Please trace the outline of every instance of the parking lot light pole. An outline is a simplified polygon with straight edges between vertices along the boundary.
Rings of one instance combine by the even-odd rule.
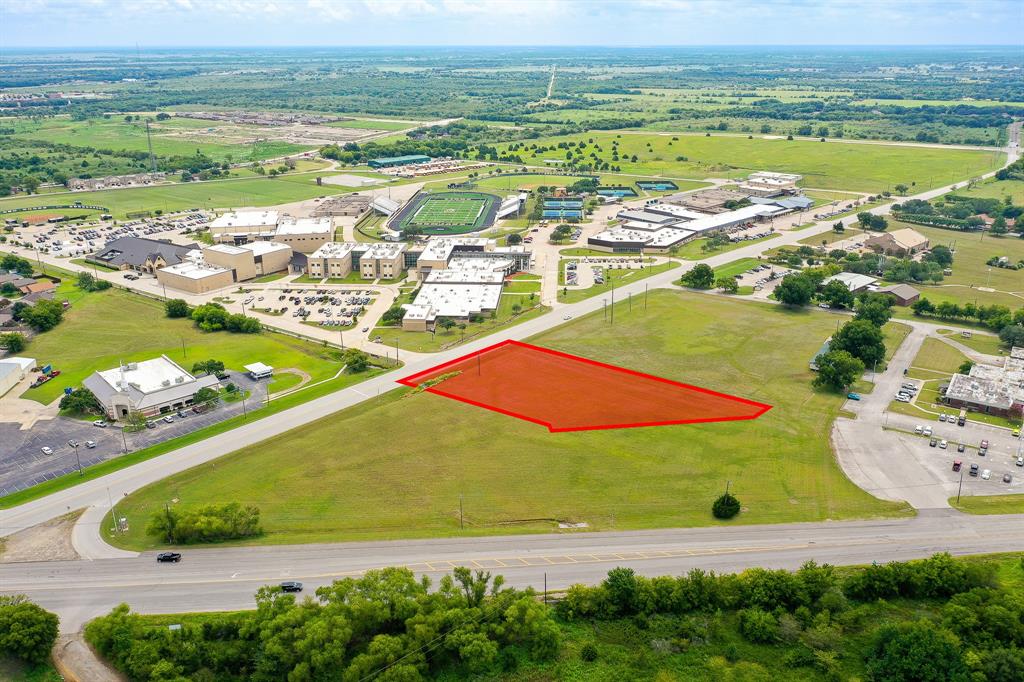
[[[957,498],[957,504],[959,504],[961,495],[963,478],[963,470],[961,466]]]
[[[123,425],[121,429],[122,437],[123,441],[124,451],[127,455],[128,449],[125,432],[124,426]]]
[[[83,472],[78,451],[79,446],[76,442],[73,446],[76,458],[77,468],[78,468],[79,476],[83,476]]]

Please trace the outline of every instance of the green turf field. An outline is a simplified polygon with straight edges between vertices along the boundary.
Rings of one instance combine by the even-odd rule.
[[[559,520],[587,523],[592,531],[711,525],[710,504],[728,482],[744,506],[741,524],[905,515],[905,506],[877,500],[852,484],[839,469],[824,433],[841,408],[842,397],[813,391],[807,361],[836,326],[831,316],[727,298],[661,290],[650,294],[647,306],[618,303],[614,327],[602,321],[601,313],[585,316],[529,340],[540,345],[772,404],[774,409],[754,421],[554,434],[539,426],[434,395],[402,389],[149,486],[119,503],[118,509],[132,520],[130,533],[117,544],[139,548],[153,546],[144,534],[145,519],[172,498],[184,505],[231,501],[258,505],[266,533],[254,542],[268,544],[413,537],[552,532]],[[460,497],[466,517],[465,531],[459,528]]]
[[[476,192],[439,192],[418,194],[411,201],[409,207],[400,214],[397,220],[397,229],[415,228],[427,234],[459,234],[476,231],[490,227],[488,219],[492,208],[499,199],[493,195]]]

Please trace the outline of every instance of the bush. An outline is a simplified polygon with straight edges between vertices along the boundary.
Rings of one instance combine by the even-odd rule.
[[[722,519],[730,519],[736,516],[740,510],[740,503],[738,499],[729,493],[725,493],[714,501],[712,508],[712,512],[715,518]]]
[[[774,643],[778,638],[778,622],[772,614],[758,608],[752,608],[739,611],[739,628],[742,635],[750,642],[762,644]]]
[[[58,635],[59,618],[54,614],[29,601],[23,594],[14,596],[0,596],[0,653],[32,663],[41,663],[47,660]]]
[[[189,317],[191,313],[190,309],[186,301],[182,299],[170,299],[165,302],[165,313],[168,318],[182,318]]]
[[[218,505],[212,504],[184,511],[168,506],[154,513],[151,518],[146,530],[147,534],[157,537],[166,544],[184,544],[214,542],[257,536],[263,532],[259,522],[259,508],[250,505],[244,507],[236,502]]]
[[[9,354],[17,354],[24,350],[27,345],[27,340],[23,333],[18,332],[0,333],[0,347],[5,348]]]
[[[587,662],[592,662],[597,660],[599,655],[597,648],[592,642],[587,642],[581,647],[580,654],[580,660]]]
[[[95,395],[88,389],[84,387],[80,387],[67,394],[63,395],[59,404],[59,410],[64,411],[81,414],[100,414],[103,409]]]
[[[947,630],[936,627],[927,621],[922,620],[914,623],[886,624],[878,629],[870,652],[867,658],[867,668],[870,679],[899,681],[903,680],[940,681],[968,680],[967,672],[958,641],[954,635]]]

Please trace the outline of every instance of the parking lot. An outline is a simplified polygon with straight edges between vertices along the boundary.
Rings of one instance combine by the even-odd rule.
[[[244,406],[241,401],[234,403],[221,403],[215,408],[199,415],[189,410],[184,419],[173,415],[171,424],[154,418],[155,428],[148,428],[136,433],[123,432],[119,426],[111,425],[106,428],[95,427],[91,421],[63,417],[37,421],[31,429],[22,431],[17,423],[0,423],[0,440],[4,445],[0,458],[0,497],[76,470],[80,459],[82,468],[123,455],[125,442],[131,452],[177,437],[259,407],[266,399],[266,382],[254,382],[247,375],[231,372],[229,380],[240,388],[251,393]],[[54,452],[48,456],[41,451],[45,446]],[[68,441],[77,441],[80,445],[77,449],[70,445]],[[96,447],[87,447],[88,442],[94,442]]]
[[[605,283],[605,269],[642,269],[645,265],[640,258],[610,257],[606,258],[585,257],[579,260],[567,260],[563,262],[565,286],[571,287],[586,288]]]
[[[324,327],[349,327],[357,324],[360,316],[374,301],[379,295],[378,291],[353,287],[343,289],[268,289],[247,294],[242,302],[246,307],[273,315],[301,318],[302,321]]]
[[[748,286],[753,288],[755,296],[766,298],[774,289],[785,275],[794,271],[789,268],[777,265],[761,264],[735,277],[740,288]]]
[[[108,220],[94,221],[70,226],[60,222],[17,227],[11,236],[12,240],[39,251],[61,257],[76,257],[95,252],[105,246],[107,242],[120,237],[146,237],[185,243],[192,241],[190,235],[206,229],[210,217],[203,211],[197,210],[172,215],[128,221],[115,224]]]

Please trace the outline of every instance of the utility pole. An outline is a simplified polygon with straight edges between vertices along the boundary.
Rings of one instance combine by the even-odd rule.
[[[646,282],[645,284],[644,306],[644,309],[646,312],[647,308],[648,289],[648,285]]]
[[[464,513],[463,496],[460,492],[460,498],[459,502],[460,506],[460,529],[464,530]]]
[[[341,349],[343,350],[345,349],[343,337],[343,331],[339,329],[339,337]]]
[[[242,393],[243,419],[247,421],[246,397],[245,399],[244,390]]]

